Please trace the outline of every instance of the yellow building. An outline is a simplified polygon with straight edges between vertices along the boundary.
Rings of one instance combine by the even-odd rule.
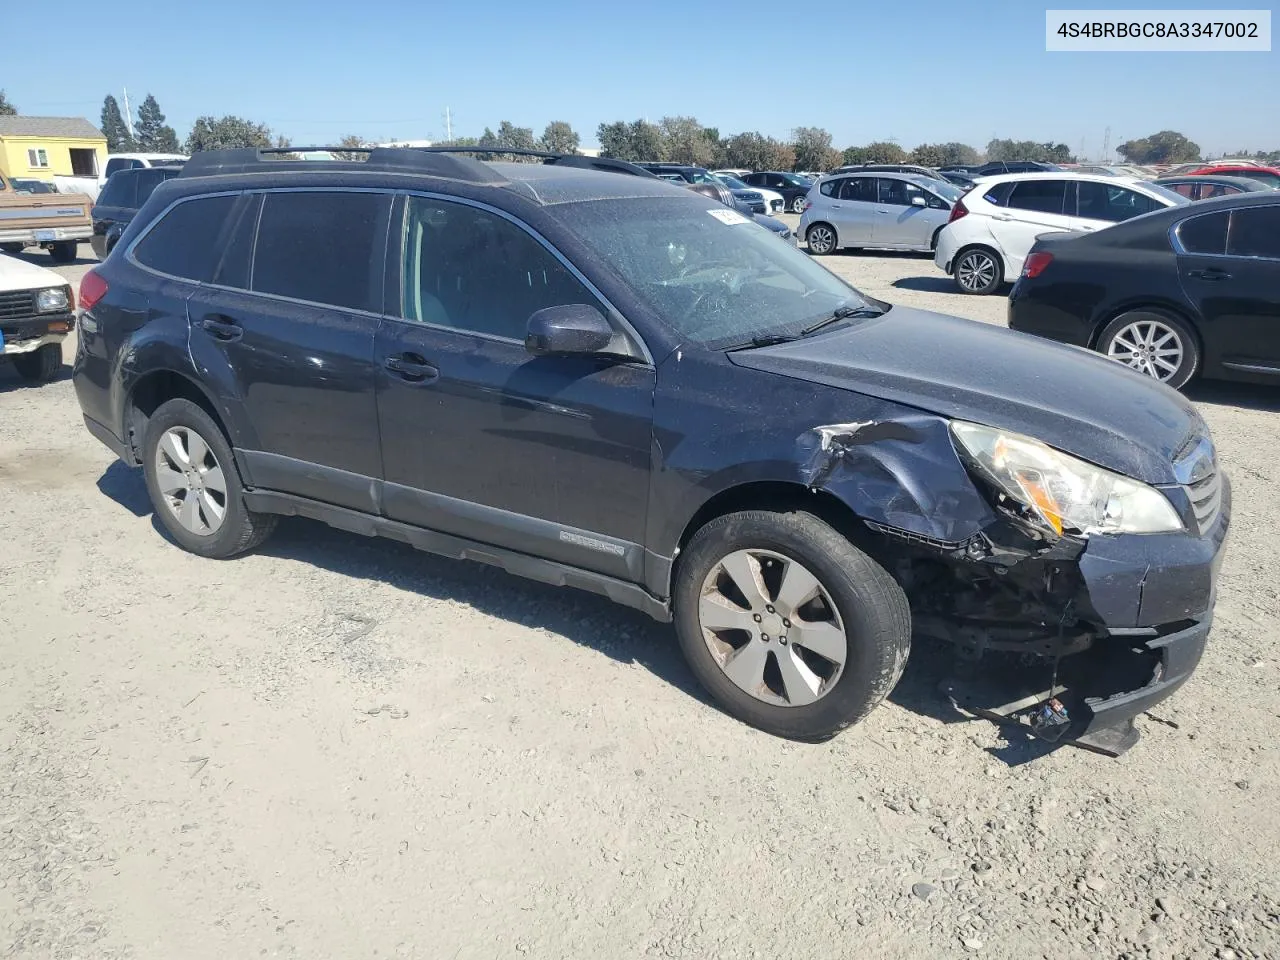
[[[95,177],[104,169],[107,157],[107,142],[101,132],[87,120],[80,118],[17,116],[0,116],[0,173],[10,178],[31,178],[52,181],[55,175]]]

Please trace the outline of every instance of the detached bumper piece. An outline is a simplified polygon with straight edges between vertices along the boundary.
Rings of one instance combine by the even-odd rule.
[[[1041,660],[1032,670],[1016,658],[986,658],[980,667],[968,662],[960,675],[945,680],[940,689],[960,712],[1023,729],[1027,734],[1052,743],[1068,744],[1118,758],[1141,739],[1133,719],[1173,693],[1192,675],[1200,659],[1212,622],[1212,613],[1199,618],[1155,628],[1116,630],[1088,650],[1061,660],[1057,685],[1052,684],[1052,664]],[[1039,684],[1031,679],[1031,673],[1041,674]]]

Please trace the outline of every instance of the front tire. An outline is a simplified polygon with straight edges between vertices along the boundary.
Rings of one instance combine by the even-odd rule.
[[[68,264],[74,262],[77,258],[79,244],[75,241],[58,241],[49,245],[48,250],[50,256],[55,263],[62,264]]]
[[[910,646],[910,611],[902,589],[883,568],[822,520],[806,512],[745,511],[716,518],[696,533],[680,557],[673,590],[675,624],[682,650],[693,672],[721,707],[736,718],[775,735],[807,741],[823,740],[865,717],[895,686],[905,665]]]
[[[962,293],[973,295],[987,295],[993,293],[1003,281],[1003,265],[998,254],[984,247],[970,247],[957,255],[953,271],[953,276],[957,286]]]
[[[815,223],[810,226],[806,233],[806,239],[810,252],[815,255],[827,255],[832,253],[837,249],[838,241],[835,229],[826,223]]]
[[[172,538],[185,550],[209,558],[226,559],[255,548],[275,529],[276,516],[250,512],[243,500],[243,485],[230,447],[220,428],[203,408],[186,399],[174,399],[161,404],[149,420],[143,441],[143,465],[146,484],[155,512]]]
[[[48,382],[54,380],[63,365],[62,347],[60,343],[44,344],[34,352],[13,356],[13,366],[21,378],[32,382]]]
[[[1200,365],[1200,351],[1196,335],[1182,320],[1164,310],[1144,308],[1125,312],[1110,322],[1098,337],[1097,350],[1112,359],[1179,390],[1193,379]]]

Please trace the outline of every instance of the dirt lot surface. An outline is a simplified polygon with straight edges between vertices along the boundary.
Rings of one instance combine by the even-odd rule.
[[[1280,502],[1280,391],[1211,385],[1194,390],[1235,484],[1235,517],[1211,644],[1194,680],[1140,723],[1144,740],[1119,761],[1007,738],[986,721],[962,721],[933,692],[948,661],[921,643],[898,690],[869,720],[824,746],[797,745],[750,730],[707,705],[680,659],[669,628],[595,598],[290,519],[258,553],[221,564],[185,554],[156,531],[140,474],[123,466],[84,431],[69,379],[32,389],[0,370],[0,957],[42,958],[669,957],[747,958],[920,957],[1280,957],[1280,764],[1276,750],[1280,560],[1274,513]],[[846,255],[823,261],[877,297],[1002,323],[1005,299],[956,296],[927,257]]]

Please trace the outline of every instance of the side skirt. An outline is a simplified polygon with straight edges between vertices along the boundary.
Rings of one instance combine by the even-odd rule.
[[[557,586],[568,586],[605,596],[619,604],[639,610],[662,622],[671,621],[669,603],[653,596],[640,586],[601,574],[455,536],[438,532],[284,493],[260,490],[244,492],[244,501],[251,511],[315,519],[333,527],[366,536],[379,536],[403,542],[423,551],[455,559],[466,559],[497,566],[514,575]]]

